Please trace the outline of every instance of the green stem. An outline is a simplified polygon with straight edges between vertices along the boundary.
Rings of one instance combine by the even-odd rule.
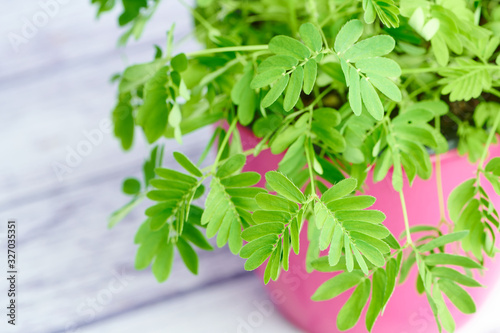
[[[482,168],[487,156],[489,150],[489,146],[490,146],[496,133],[498,127],[500,123],[500,112],[498,112],[495,119],[493,127],[490,130],[490,132],[484,149],[479,163],[479,168],[483,169]]]
[[[236,127],[237,123],[237,118],[234,118],[223,140],[217,154],[214,164],[213,163],[211,172],[215,174],[218,163],[227,144],[232,133]]]
[[[443,70],[450,69],[450,67],[429,67],[425,68],[410,68],[402,69],[402,75],[409,74],[415,74],[432,72],[436,72],[440,70]],[[484,69],[486,68],[500,70],[499,66],[493,65],[472,65],[474,66],[469,66],[461,67],[461,69]]]
[[[403,190],[399,191],[403,214],[405,226],[406,235],[408,244],[412,245],[413,243],[411,236],[410,230],[408,217],[407,210],[404,197]]]
[[[269,45],[248,45],[246,46],[236,46],[228,47],[214,48],[196,51],[189,53],[186,54],[187,57],[195,57],[210,54],[220,53],[227,52],[246,52],[267,50]]]

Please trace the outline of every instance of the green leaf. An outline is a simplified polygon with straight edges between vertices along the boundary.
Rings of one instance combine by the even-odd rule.
[[[292,201],[302,203],[306,200],[302,192],[298,189],[296,185],[291,182],[288,178],[279,172],[275,171],[271,171],[266,173],[266,180],[269,186],[275,191],[279,194],[288,199]]]
[[[136,121],[143,129],[149,143],[152,143],[161,137],[165,130],[168,121],[169,111],[166,101],[169,96],[167,92],[167,84],[169,79],[166,72],[167,68],[163,67],[144,85],[144,103],[140,106],[136,117]]]
[[[135,178],[129,178],[125,179],[122,186],[122,190],[125,194],[134,195],[139,193],[141,189],[141,183]]]
[[[376,210],[366,210],[360,211],[354,210],[350,211],[346,210],[344,211],[339,211],[335,212],[336,218],[340,221],[353,221],[366,222],[378,224],[383,222],[386,217],[384,213],[380,211]]]
[[[317,64],[315,60],[313,59],[309,59],[304,66],[304,84],[303,89],[305,94],[309,95],[312,91],[316,82],[317,72]]]
[[[384,257],[380,251],[374,247],[367,243],[361,240],[357,240],[355,246],[353,246],[353,250],[355,248],[359,249],[366,258],[372,263],[376,266],[380,267],[384,265],[385,261]],[[359,264],[359,259],[358,262]]]
[[[281,68],[273,68],[258,74],[253,78],[250,84],[250,88],[252,89],[256,89],[268,86],[277,80],[285,76],[285,70]]]
[[[299,99],[303,84],[304,80],[304,71],[303,67],[297,67],[292,74],[286,90],[284,100],[283,107],[285,111],[289,111],[295,106]]]
[[[349,103],[355,115],[359,116],[362,112],[361,91],[360,84],[360,80],[362,80],[359,75],[357,71],[354,67],[349,67],[349,79],[350,85],[349,89],[348,96]]]
[[[457,222],[461,212],[468,201],[473,197],[475,193],[475,189],[473,185],[475,182],[475,178],[471,178],[457,186],[451,193],[448,198],[448,202],[447,206],[451,221]]]
[[[182,259],[186,266],[193,274],[197,275],[198,271],[198,257],[196,253],[193,249],[186,241],[181,238],[178,238],[176,244]]]
[[[391,28],[397,28],[399,25],[399,20],[398,16],[399,12],[399,8],[395,5],[393,0],[363,0],[363,8],[365,11],[365,21],[370,24],[374,22],[375,16],[375,11],[378,16],[380,20],[386,27]]]
[[[301,39],[304,41],[305,45],[311,49],[311,50],[316,52],[320,52],[322,48],[322,39],[320,34],[317,28],[311,23],[305,23],[300,26],[299,31]]]
[[[167,280],[170,274],[173,265],[174,253],[174,247],[172,243],[164,242],[159,248],[157,255],[152,266],[152,271],[158,282],[163,282]]]
[[[437,277],[447,279],[469,287],[481,287],[482,285],[478,282],[472,278],[465,275],[453,269],[446,267],[435,267],[430,270],[434,277]]]
[[[272,105],[281,95],[285,89],[288,84],[290,76],[288,73],[287,75],[283,76],[277,80],[268,92],[261,102],[262,107],[266,108]]]
[[[464,238],[469,234],[469,233],[468,229],[464,231],[460,231],[451,233],[438,237],[423,245],[418,248],[420,252],[426,252],[453,242],[460,240]]]
[[[238,119],[242,125],[247,125],[251,123],[254,117],[255,111],[257,104],[255,91],[252,89],[251,84],[254,73],[253,71],[253,67],[249,66],[245,70],[244,74],[236,83],[233,87],[231,93],[231,97],[234,103],[238,106],[237,110],[238,114]]]
[[[425,263],[430,266],[441,265],[452,265],[464,267],[464,268],[479,269],[483,268],[483,266],[470,258],[463,256],[444,253],[435,253],[429,255],[425,257]]]
[[[369,80],[372,84],[374,86],[381,92],[386,96],[392,100],[398,102],[402,100],[401,92],[394,82],[384,77],[375,74],[369,75]]]
[[[282,55],[274,55],[267,58],[259,65],[257,69],[258,73],[264,72],[268,70],[278,68],[284,70],[290,70],[294,67],[298,65],[298,60],[292,56]]]
[[[276,222],[271,222],[269,223],[264,223],[255,225],[248,228],[244,230],[241,234],[243,239],[247,241],[252,241],[266,235],[273,234],[281,234],[285,227],[284,223]]]
[[[331,242],[329,251],[328,256],[328,262],[330,266],[335,266],[339,262],[342,252],[343,242],[344,236],[344,232],[340,224],[336,222],[333,236]]]
[[[363,102],[368,112],[377,120],[382,120],[384,113],[384,109],[379,97],[375,90],[371,84],[367,79],[361,79],[360,84],[361,94]]]
[[[274,195],[262,193],[263,194],[259,194],[255,197],[258,204],[262,209],[287,212],[293,213],[297,211],[299,207],[296,203],[284,198],[279,197]]]
[[[395,289],[396,285],[396,281],[398,278],[401,262],[402,254],[400,253],[397,260],[394,258],[392,258],[387,261],[386,268],[387,284],[385,290],[383,302],[383,308],[384,310],[393,293]],[[400,283],[402,283],[403,279],[402,281],[400,277]]]
[[[377,269],[373,274],[373,279],[372,294],[369,306],[366,315],[366,328],[370,333],[377,318],[381,312],[384,305],[384,296],[386,287],[387,279],[387,275],[384,269]]]
[[[363,40],[355,44],[346,51],[344,55],[345,59],[352,63],[362,59],[378,57],[385,55],[389,53],[394,49],[395,43],[394,39],[387,35],[380,35],[372,37]]]
[[[373,205],[376,199],[374,197],[365,195],[355,196],[347,197],[330,201],[327,205],[328,209],[334,212],[338,211],[347,210],[359,210],[367,208]]]
[[[357,185],[357,180],[354,178],[348,178],[339,182],[333,186],[327,191],[322,195],[321,199],[324,203],[328,203],[331,201],[342,198],[352,193],[356,189]]]
[[[239,174],[221,179],[221,182],[224,187],[240,187],[251,186],[256,184],[259,182],[261,177],[259,173],[253,172],[246,172]]]
[[[181,237],[182,237],[186,240],[192,243],[198,247],[204,250],[208,251],[212,251],[214,249],[213,248],[204,236],[201,231],[189,223],[185,223]]]
[[[248,258],[254,253],[261,248],[271,245],[272,246],[277,243],[278,239],[278,234],[269,234],[256,239],[255,239],[251,241],[241,248],[240,255],[241,258]]]
[[[380,57],[375,57],[373,58],[369,58],[356,61],[356,67],[362,72],[369,76],[373,74],[378,75],[385,77],[399,77],[401,74],[401,69],[398,63],[391,59]]]
[[[264,263],[264,262],[273,252],[273,247],[272,245],[268,245],[263,247],[256,251],[249,257],[244,266],[245,270],[249,271],[253,270],[257,268]]]
[[[440,279],[438,283],[440,288],[455,306],[463,313],[467,314],[471,314],[476,312],[476,307],[474,302],[471,296],[462,288],[458,286],[458,285],[451,281]]]
[[[223,165],[218,168],[216,175],[216,177],[223,178],[230,176],[235,173],[243,167],[246,161],[246,159],[245,155],[241,154],[238,154],[231,156]]]
[[[335,40],[334,48],[337,53],[342,53],[351,47],[355,42],[359,40],[363,32],[363,25],[361,21],[357,20],[351,20],[344,25],[339,32]]]
[[[176,71],[180,73],[186,70],[188,66],[188,60],[185,54],[183,53],[181,53],[172,58],[171,63],[172,68]]]
[[[197,181],[197,179],[193,177],[174,170],[162,168],[157,168],[153,170],[158,176],[163,178],[164,179],[173,181],[177,181],[191,184],[195,184]]]
[[[133,108],[131,104],[131,97],[132,99],[130,92],[125,94],[120,94],[118,102],[112,114],[113,121],[114,127],[114,135],[119,138],[123,149],[128,150],[132,146],[134,135],[134,126],[135,126],[133,114]]]
[[[273,37],[269,43],[269,50],[275,54],[292,56],[293,57],[300,60],[303,60],[310,57],[311,53],[309,49],[303,44],[298,41],[297,40],[287,36],[280,36],[282,35]]]
[[[312,300],[317,301],[321,301],[328,300],[334,298],[355,286],[359,284],[364,278],[364,274],[360,271],[354,271],[350,272],[344,272],[328,280],[321,285],[316,291],[311,298]]]
[[[491,172],[493,175],[498,176],[500,177],[500,157],[494,157],[489,161],[485,167],[485,171],[487,172]]]
[[[174,152],[173,154],[176,161],[187,171],[193,175],[197,177],[201,177],[204,175],[201,171],[188,157],[183,154],[179,152]]]
[[[349,299],[341,309],[338,314],[337,319],[337,328],[342,331],[350,329],[355,326],[359,319],[362,311],[366,304],[370,295],[370,291],[371,287],[369,279],[365,279],[354,291]]]

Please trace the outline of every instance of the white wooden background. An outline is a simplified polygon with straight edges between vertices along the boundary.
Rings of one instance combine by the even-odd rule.
[[[53,162],[64,163],[68,149],[76,149],[85,137],[83,131],[98,130],[100,122],[108,118],[115,99],[115,88],[107,81],[112,74],[123,69],[126,64],[150,60],[154,51],[151,44],[165,45],[165,33],[174,19],[177,23],[176,36],[177,40],[191,32],[191,20],[186,9],[176,1],[165,1],[140,42],[131,42],[126,49],[116,50],[115,44],[121,32],[116,26],[117,11],[95,22],[95,9],[86,1],[41,0],[58,4],[53,14],[16,52],[9,41],[9,36],[20,35],[27,22],[39,17],[42,10],[39,1],[3,0],[0,6],[0,233],[5,231],[5,222],[9,217],[18,219],[19,298],[18,325],[14,328],[6,326],[4,310],[0,310],[0,332],[147,332],[300,332],[275,312],[262,315],[263,320],[246,329],[239,329],[242,321],[248,322],[249,317],[259,318],[257,303],[268,299],[260,282],[253,274],[244,272],[243,261],[223,249],[201,256],[200,276],[192,277],[177,257],[172,275],[167,283],[157,284],[149,270],[138,272],[132,267],[136,248],[132,242],[134,234],[143,218],[140,208],[112,231],[106,229],[106,219],[110,212],[129,200],[119,192],[122,179],[127,176],[137,175],[147,151],[143,140],[137,140],[132,152],[124,154],[111,134],[103,134],[103,139],[81,163],[59,181],[52,167]],[[496,317],[499,303],[497,292],[462,332],[500,332],[500,326]],[[210,133],[208,129],[188,137],[182,150],[193,156],[198,156]],[[0,309],[4,309],[5,283],[1,283]],[[193,41],[179,47],[184,51],[198,47]],[[169,153],[177,148],[177,144],[171,141],[167,145]],[[5,263],[1,250],[0,263]]]

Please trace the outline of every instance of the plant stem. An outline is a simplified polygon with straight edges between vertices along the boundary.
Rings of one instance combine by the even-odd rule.
[[[234,118],[223,140],[219,149],[214,163],[212,166],[212,173],[216,174],[215,173],[218,163],[221,157],[226,145],[228,142],[231,135],[237,124],[237,118]]]
[[[407,74],[416,74],[420,73],[437,72],[435,71],[450,69],[450,67],[428,67],[426,68],[410,68],[402,69],[402,75]],[[474,66],[469,66],[459,67],[462,69],[482,69],[486,68],[499,70],[499,66],[491,65],[472,65]]]
[[[485,161],[489,150],[489,146],[490,146],[496,133],[498,127],[500,123],[500,112],[498,112],[495,119],[493,127],[490,130],[490,132],[484,149],[479,163],[478,165],[481,170]]]
[[[402,206],[402,210],[404,219],[406,235],[408,244],[412,245],[413,243],[411,236],[410,230],[408,217],[407,210],[404,197],[403,190],[401,190],[400,192],[399,190],[401,204]]]
[[[210,54],[228,52],[246,52],[267,50],[269,45],[248,45],[246,46],[236,46],[228,47],[214,48],[202,50],[191,52],[186,54],[187,57],[195,57]]]
[[[441,162],[439,154],[436,154],[436,165],[435,169],[436,175],[437,190],[438,198],[440,213],[440,220],[439,224],[444,223],[450,226],[450,225],[446,219],[445,210],[444,196],[443,192],[442,181]]]

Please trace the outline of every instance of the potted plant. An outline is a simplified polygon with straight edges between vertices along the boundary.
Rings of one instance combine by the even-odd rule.
[[[477,310],[471,294],[482,300],[485,294],[480,282],[495,280],[496,267],[488,262],[497,252],[495,245],[499,226],[500,160],[496,137],[500,121],[500,50],[500,8],[495,1],[437,0],[387,0],[342,1],[338,0],[259,0],[243,2],[200,0],[191,12],[196,23],[195,34],[206,48],[186,54],[174,52],[172,27],[168,32],[166,50],[157,47],[153,61],[130,66],[119,76],[118,101],[113,113],[114,132],[125,150],[131,149],[137,126],[153,148],[144,165],[144,180],[125,179],[122,190],[133,199],[110,217],[111,228],[143,199],[152,201],[134,241],[139,245],[135,263],[138,270],[150,266],[159,283],[168,280],[175,252],[179,253],[188,269],[196,275],[198,264],[197,250],[213,250],[206,238],[215,238],[218,247],[228,246],[232,253],[246,259],[245,270],[259,270],[270,290],[283,290],[290,298],[279,307],[290,319],[309,332],[342,331],[355,327],[355,331],[422,331],[422,326],[401,314],[402,307],[415,312],[424,300],[436,324],[423,329],[453,332],[458,311],[468,314]],[[180,152],[164,158],[159,138],[173,138],[182,143],[182,136],[205,126],[215,126],[214,134],[196,163]],[[139,35],[160,1],[124,1],[118,24],[129,27],[120,42]],[[293,287],[285,278],[293,276],[292,267],[305,268],[310,274]],[[99,13],[113,8],[114,0],[91,0],[99,6]],[[211,166],[200,167],[212,148],[218,152]],[[206,194],[203,205],[194,205]],[[173,170],[175,162],[184,172]]]

